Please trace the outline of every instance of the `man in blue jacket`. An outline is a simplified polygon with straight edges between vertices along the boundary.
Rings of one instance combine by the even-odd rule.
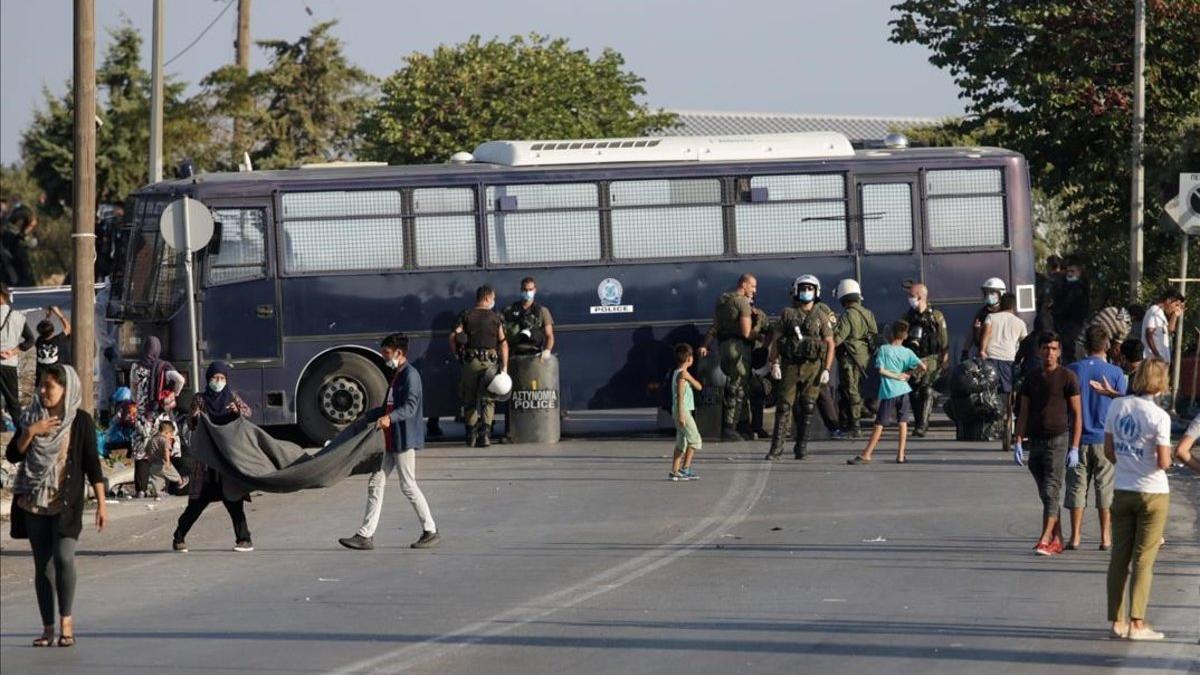
[[[339,543],[348,548],[359,550],[374,549],[373,535],[377,527],[381,511],[387,476],[394,471],[399,474],[402,491],[415,510],[423,528],[422,536],[410,546],[414,548],[431,548],[441,541],[424,495],[417,484],[415,474],[415,452],[424,447],[423,399],[420,373],[407,361],[408,338],[398,333],[387,336],[381,343],[381,354],[394,372],[385,402],[384,414],[377,420],[376,426],[385,436],[385,449],[381,468],[370,475],[368,485],[368,499],[363,524],[353,537],[339,539]]]

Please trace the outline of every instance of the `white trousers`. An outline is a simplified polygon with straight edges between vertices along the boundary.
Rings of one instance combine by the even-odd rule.
[[[399,474],[401,490],[412,505],[420,521],[424,531],[436,532],[436,526],[424,495],[417,484],[415,476],[415,449],[408,449],[400,453],[384,452],[381,469],[370,474],[368,484],[368,498],[363,523],[357,534],[363,537],[372,537],[378,526],[388,474],[395,472]]]

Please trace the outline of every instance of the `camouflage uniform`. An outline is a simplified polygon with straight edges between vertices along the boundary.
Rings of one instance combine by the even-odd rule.
[[[781,455],[793,422],[793,406],[795,410],[796,436],[794,452],[797,459],[802,459],[806,453],[806,432],[821,389],[820,378],[823,371],[827,347],[824,340],[832,336],[832,313],[817,306],[809,310],[793,306],[783,310],[776,326],[776,336],[782,369],[782,376],[776,401],[776,419],[768,459],[776,458]]]
[[[932,385],[937,380],[941,367],[942,354],[949,348],[947,325],[943,314],[938,310],[927,306],[926,312],[919,312],[914,308],[909,310],[903,318],[909,325],[909,335],[905,345],[914,351],[926,366],[924,373],[914,375],[909,382],[913,390],[911,396],[914,419],[914,436],[924,436],[927,432],[934,396]]]
[[[837,351],[839,375],[840,415],[842,426],[856,437],[860,436],[859,421],[866,414],[860,389],[878,331],[876,319],[871,311],[858,302],[852,302],[845,309],[834,328],[834,335]]]

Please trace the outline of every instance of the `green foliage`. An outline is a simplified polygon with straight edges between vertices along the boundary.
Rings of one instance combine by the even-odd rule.
[[[971,142],[1011,148],[1028,157],[1033,184],[1065,210],[1073,247],[1089,262],[1096,292],[1106,304],[1128,297],[1129,208],[1131,191],[1130,144],[1132,135],[1133,67],[1133,3],[1120,0],[907,0],[895,5],[899,17],[892,22],[892,42],[921,44],[933,52],[929,62],[949,71],[960,88],[969,118],[946,125],[939,132],[943,139],[970,138]],[[1200,40],[1200,3],[1195,0],[1149,0],[1147,18],[1145,165],[1146,171],[1145,296],[1177,274],[1178,231],[1154,227],[1164,204],[1177,192],[1179,172],[1200,167],[1200,73],[1195,49]]]
[[[72,225],[69,212],[52,214],[39,202],[43,194],[42,189],[23,166],[15,164],[10,166],[0,166],[0,195],[9,200],[15,195],[22,196],[24,203],[34,208],[39,222],[34,234],[38,243],[29,251],[31,266],[39,284],[60,283],[68,270],[73,256],[71,235]]]
[[[255,168],[284,168],[304,163],[350,158],[355,145],[357,125],[367,105],[374,80],[369,74],[348,62],[344,55],[341,41],[329,34],[336,22],[319,23],[295,43],[279,40],[261,41],[256,44],[270,53],[270,68],[250,74],[233,65],[216,70],[202,80],[212,116],[238,121],[242,130],[237,139],[229,128],[219,141],[228,166],[239,164],[243,152],[249,152]]]
[[[98,119],[96,165],[97,198],[99,203],[121,201],[133,190],[148,182],[150,76],[140,65],[141,36],[127,22],[111,32],[112,40],[96,76],[98,92],[105,96],[97,101]],[[35,110],[33,123],[22,133],[21,148],[24,163],[46,197],[45,214],[60,216],[73,200],[72,185],[74,141],[74,114],[72,84],[68,81],[65,94],[58,97],[44,90],[44,107]],[[190,156],[202,165],[208,158],[209,126],[195,104],[183,98],[184,84],[169,80],[164,85],[163,153],[165,166],[172,166]]]
[[[504,139],[617,137],[641,135],[674,125],[675,115],[651,109],[635,100],[644,94],[643,79],[624,69],[624,58],[609,48],[593,61],[586,50],[570,49],[567,40],[532,34],[528,37],[514,36],[505,43],[495,39],[483,42],[478,35],[459,45],[438,47],[432,54],[414,53],[407,57],[403,67],[383,82],[381,99],[368,111],[362,125],[364,143],[360,153],[364,158],[399,163],[442,162],[458,150],[469,150],[485,140]]]

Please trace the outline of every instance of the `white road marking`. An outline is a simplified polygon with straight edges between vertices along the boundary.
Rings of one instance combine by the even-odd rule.
[[[626,585],[657,570],[719,538],[725,531],[741,522],[766,489],[771,463],[764,462],[756,465],[754,470],[737,473],[725,494],[706,517],[700,519],[689,530],[653,549],[560,590],[528,600],[521,605],[447,633],[347,665],[331,672],[340,675],[364,673],[381,674],[400,673],[491,637],[503,634]]]

